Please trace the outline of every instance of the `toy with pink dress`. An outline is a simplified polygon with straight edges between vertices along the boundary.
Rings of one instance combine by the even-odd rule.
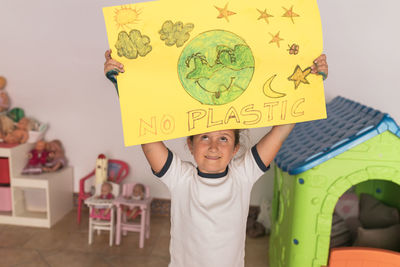
[[[145,196],[145,186],[142,184],[138,183],[133,187],[132,194],[132,195],[128,197],[124,197],[127,199],[139,200],[143,200]],[[130,209],[127,206],[123,206],[123,209],[126,213],[126,219],[129,220],[134,220],[137,216],[141,214],[141,209],[138,207],[134,207]]]
[[[29,161],[22,171],[22,174],[38,174],[42,173],[42,169],[45,164],[46,164],[48,155],[49,154],[47,150],[45,149],[46,147],[46,142],[42,140],[41,140],[36,143],[35,148],[31,150],[28,154]]]
[[[110,207],[106,207],[100,204],[95,206],[94,207],[90,215],[91,219],[92,218],[103,220],[110,220],[111,216],[110,212],[111,208]],[[115,198],[113,194],[112,193],[112,185],[108,182],[103,182],[101,186],[101,194],[98,196],[96,196],[97,199],[110,200]]]

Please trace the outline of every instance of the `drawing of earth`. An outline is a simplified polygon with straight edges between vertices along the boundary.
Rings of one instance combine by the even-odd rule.
[[[251,50],[242,38],[230,32],[221,30],[213,30],[201,34],[196,37],[184,48],[178,62],[178,73],[181,83],[186,91],[195,99],[204,104],[213,105],[221,105],[231,102],[240,96],[247,88],[252,78],[254,71],[254,59]]]

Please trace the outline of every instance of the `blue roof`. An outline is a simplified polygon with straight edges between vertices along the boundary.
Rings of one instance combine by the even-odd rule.
[[[278,167],[292,175],[299,174],[324,162],[337,155],[342,153],[355,146],[387,130],[400,137],[400,128],[391,117],[387,114],[348,99],[338,96],[327,104],[327,119],[298,123],[284,143],[274,160]]]

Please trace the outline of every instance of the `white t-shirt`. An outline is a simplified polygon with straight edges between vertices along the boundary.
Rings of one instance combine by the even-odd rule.
[[[244,267],[244,250],[246,234],[246,227],[252,186],[263,173],[268,170],[259,157],[257,151],[254,147],[246,152],[244,156],[231,161],[224,173],[216,174],[209,174],[201,173],[192,163],[183,161],[175,154],[169,151],[168,159],[164,167],[157,175],[162,182],[166,184],[171,193],[171,236],[170,247],[171,261],[168,267]]]

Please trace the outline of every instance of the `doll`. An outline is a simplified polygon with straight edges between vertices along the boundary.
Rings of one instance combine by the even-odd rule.
[[[93,208],[91,215],[92,218],[110,220],[110,207],[106,208],[103,207],[105,206],[99,205]],[[114,199],[114,195],[112,193],[112,187],[111,183],[107,182],[103,182],[101,186],[101,191],[100,195],[95,198],[107,200]]]
[[[46,146],[46,142],[42,140],[40,140],[35,144],[35,148],[29,152],[28,156],[29,160],[27,164],[23,170],[22,169],[22,174],[38,174],[42,173],[42,168],[45,164],[48,156],[48,152],[45,150]]]
[[[60,140],[52,140],[46,144],[46,149],[48,152],[47,161],[42,169],[45,172],[53,172],[60,169],[66,165],[67,163],[65,156],[64,151],[62,144]]]
[[[4,142],[10,144],[21,144],[26,143],[29,137],[29,133],[28,133],[30,125],[30,120],[26,117],[24,117],[20,119],[16,125],[15,129],[4,137]]]
[[[0,76],[0,113],[8,110],[10,103],[8,95],[4,89],[6,85],[6,80],[4,77]]]
[[[131,196],[126,197],[126,199],[141,200],[143,200],[145,195],[145,187],[143,184],[137,183],[133,188]],[[141,215],[141,211],[139,207],[135,207],[131,209],[130,209],[127,207],[125,207],[126,215],[127,220],[134,220],[140,213]]]

